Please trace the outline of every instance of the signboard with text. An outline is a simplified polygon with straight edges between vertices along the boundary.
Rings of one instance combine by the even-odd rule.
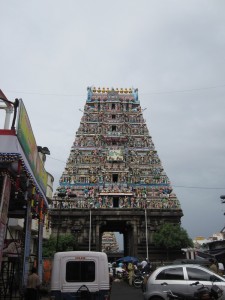
[[[40,158],[38,154],[37,146],[36,141],[34,136],[29,118],[22,100],[20,100],[19,110],[19,114],[17,130],[17,136],[20,143],[22,147],[27,159],[36,179],[39,184],[44,192],[46,192],[47,182],[47,172],[45,171],[43,163]]]

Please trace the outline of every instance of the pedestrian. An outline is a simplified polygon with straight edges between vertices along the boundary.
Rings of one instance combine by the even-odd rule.
[[[148,262],[147,258],[145,259],[140,263],[141,267],[142,270],[145,266],[146,266]]]
[[[31,273],[28,277],[27,283],[26,298],[28,300],[38,300],[39,298],[39,292],[40,284],[40,279],[37,273],[37,270],[34,266],[31,271]]]
[[[149,261],[146,266],[142,269],[142,272],[145,273],[150,274],[151,270],[151,264]]]
[[[221,276],[225,275],[224,274],[224,267],[223,263],[219,262],[218,263],[218,274]]]
[[[113,277],[116,277],[116,262],[114,262],[112,263]]]
[[[131,262],[129,262],[127,267],[128,273],[128,275],[129,285],[132,286],[134,274],[134,264]]]
[[[218,267],[216,262],[215,259],[210,259],[209,262],[210,260],[210,264],[209,269],[215,273],[218,274]]]

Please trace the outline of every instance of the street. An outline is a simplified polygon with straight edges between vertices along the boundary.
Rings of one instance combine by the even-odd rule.
[[[126,299],[133,300],[139,300],[143,299],[142,293],[141,289],[138,289],[132,286],[131,288],[128,284],[129,283],[127,283],[123,281],[114,281],[112,285],[110,300],[122,300]],[[49,300],[49,297],[45,296],[47,297],[42,296],[44,297],[41,297],[41,300]]]
[[[138,289],[132,286],[130,287],[126,282],[120,281],[118,281],[120,282],[114,281],[112,285],[112,290],[110,300],[122,300],[127,299],[132,300],[143,299],[142,293],[142,289]]]

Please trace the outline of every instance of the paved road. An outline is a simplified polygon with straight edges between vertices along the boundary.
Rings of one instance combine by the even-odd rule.
[[[141,289],[138,289],[132,286],[131,288],[128,284],[128,283],[121,281],[114,281],[112,284],[112,288],[111,293],[110,300],[142,300],[143,298]],[[51,298],[47,296],[46,297],[42,296],[41,299],[42,300],[48,300]]]
[[[116,282],[114,281],[112,285],[112,288],[110,300],[125,300],[129,299],[130,300],[138,300],[143,299],[142,293],[141,289],[138,289],[132,286],[131,288],[127,283],[122,281],[120,282]]]

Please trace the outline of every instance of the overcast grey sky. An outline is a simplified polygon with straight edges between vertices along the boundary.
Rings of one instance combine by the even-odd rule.
[[[164,168],[181,203],[184,214],[182,225],[193,238],[199,235],[207,237],[223,228],[225,219],[224,212],[225,208],[220,201],[220,195],[225,194],[225,6],[225,1],[205,0],[116,0],[112,1],[102,0],[40,0],[0,1],[0,33],[1,41],[0,54],[1,82],[0,87],[9,99],[22,98],[26,107],[38,145],[46,146],[52,151],[47,160],[46,168],[55,178],[55,189],[62,173],[78,128],[86,98],[86,86],[125,88],[135,87],[139,89],[139,98],[149,130]]]

